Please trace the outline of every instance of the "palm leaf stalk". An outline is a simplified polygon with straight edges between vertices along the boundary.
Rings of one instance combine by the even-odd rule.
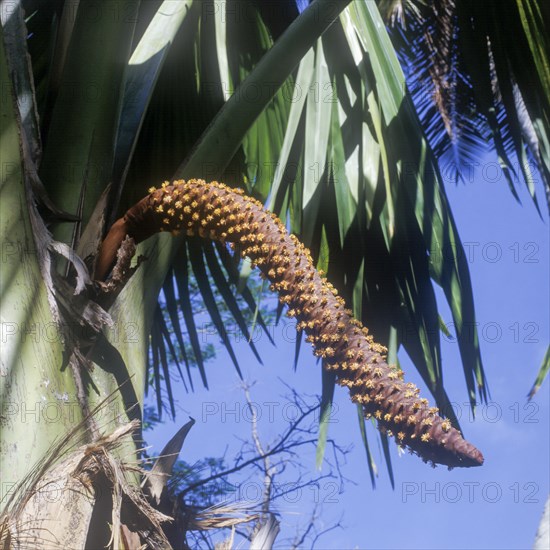
[[[101,281],[105,279],[114,265],[120,245],[128,236],[138,243],[159,232],[167,231],[212,239],[228,245],[250,260],[271,283],[272,290],[277,291],[281,302],[289,306],[288,315],[298,319],[297,330],[304,330],[316,356],[322,357],[327,369],[335,372],[339,384],[349,388],[352,401],[362,404],[364,416],[376,418],[380,430],[396,437],[399,444],[407,447],[427,462],[466,467],[482,465],[483,457],[479,450],[463,439],[461,433],[451,425],[450,421],[439,416],[437,407],[429,407],[428,400],[418,396],[420,390],[413,384],[403,382],[403,373],[386,362],[386,348],[376,343],[361,322],[354,318],[335,288],[315,268],[309,251],[294,235],[290,234],[278,218],[264,209],[260,201],[246,196],[241,189],[232,189],[217,182],[207,183],[203,180],[179,180],[171,184],[165,181],[160,189],[151,188],[148,195],[132,207],[113,226],[102,243],[96,264],[95,279]]]

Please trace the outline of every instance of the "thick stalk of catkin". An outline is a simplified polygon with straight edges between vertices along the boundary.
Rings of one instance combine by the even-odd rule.
[[[463,439],[459,431],[452,427],[450,421],[438,415],[438,409],[430,407],[427,400],[418,396],[419,390],[414,385],[403,381],[401,371],[387,364],[384,347],[374,342],[366,327],[353,317],[334,287],[315,269],[309,252],[294,235],[290,235],[277,217],[265,210],[260,202],[217,182],[207,183],[202,180],[189,180],[163,184],[160,189],[150,188],[150,193],[114,224],[103,243],[97,260],[95,278],[103,281],[113,266],[118,248],[127,234],[138,243],[160,231],[198,235],[232,245],[243,257],[247,256],[271,282],[271,288],[279,293],[279,300],[288,305],[288,315],[297,319],[297,329],[305,331],[316,355],[324,358],[327,368],[335,372],[339,384],[348,387],[353,401],[361,404],[367,418],[373,416],[377,419],[379,428],[396,437],[398,443],[407,447],[427,461],[454,467],[478,466],[484,462],[479,450]]]

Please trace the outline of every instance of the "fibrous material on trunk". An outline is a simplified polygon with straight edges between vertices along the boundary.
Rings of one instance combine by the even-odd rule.
[[[75,448],[75,443],[85,422],[78,425],[53,447],[32,472],[15,487],[0,518],[0,550],[71,548],[141,548],[142,542],[152,549],[164,549],[171,548],[160,524],[172,521],[171,517],[156,510],[130,482],[130,474],[141,471],[134,465],[130,465],[116,457],[113,451],[121,445],[124,439],[139,427],[136,420],[120,426],[110,434],[100,436],[92,442]],[[107,521],[101,523],[101,516]]]
[[[305,331],[316,355],[323,358],[327,368],[335,372],[338,384],[349,388],[352,401],[362,404],[366,418],[375,417],[380,429],[395,437],[398,443],[409,448],[425,460],[453,467],[482,465],[483,457],[479,450],[463,439],[459,431],[451,426],[450,421],[439,416],[437,408],[430,407],[427,400],[419,397],[419,388],[403,381],[402,371],[386,363],[386,348],[374,342],[366,327],[353,317],[335,288],[315,269],[309,252],[297,238],[289,233],[278,218],[265,210],[260,202],[246,196],[238,189],[232,189],[218,182],[207,183],[202,180],[181,181],[165,182],[160,189],[151,188],[150,193],[114,224],[103,242],[97,259],[95,275],[96,280],[104,280],[113,266],[119,246],[126,235],[140,242],[160,231],[198,235],[228,244],[250,260],[270,280],[272,289],[278,292],[280,301],[288,305],[288,315],[297,319],[297,329]]]

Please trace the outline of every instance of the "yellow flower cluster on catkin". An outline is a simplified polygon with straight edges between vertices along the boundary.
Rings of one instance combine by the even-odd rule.
[[[360,403],[367,418],[374,416],[380,429],[395,437],[399,444],[407,447],[427,461],[454,466],[475,466],[484,463],[480,451],[462,438],[461,434],[424,399],[419,397],[419,390],[414,384],[403,382],[402,372],[386,363],[386,348],[374,342],[366,327],[353,317],[335,288],[315,269],[310,253],[297,238],[289,233],[278,218],[265,210],[259,201],[243,195],[242,191],[217,182],[206,183],[202,180],[164,182],[160,189],[151,188],[149,195],[134,206],[113,227],[104,242],[98,258],[97,279],[105,279],[114,262],[117,250],[126,235],[139,242],[160,231],[168,231],[174,234],[182,232],[189,236],[196,235],[228,244],[258,267],[271,283],[271,289],[278,292],[280,301],[288,306],[288,316],[297,318],[297,330],[304,331],[317,356],[324,358],[326,367],[336,373],[337,383],[349,389],[352,401]]]

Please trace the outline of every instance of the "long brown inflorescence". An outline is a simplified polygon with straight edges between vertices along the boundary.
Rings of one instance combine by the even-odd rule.
[[[217,182],[207,183],[202,180],[182,180],[154,189],[114,224],[102,245],[98,258],[95,276],[97,280],[104,280],[113,266],[119,246],[127,235],[140,242],[160,231],[202,236],[236,247],[243,257],[247,256],[271,282],[271,288],[278,292],[280,301],[288,306],[288,315],[297,319],[297,329],[305,331],[316,355],[324,358],[326,367],[335,372],[338,384],[349,388],[352,401],[361,404],[366,418],[376,417],[379,428],[394,436],[400,445],[406,446],[425,460],[453,467],[479,466],[484,462],[481,452],[465,440],[449,421],[438,415],[438,409],[430,407],[427,400],[419,397],[419,390],[414,384],[403,382],[403,372],[387,364],[384,347],[376,343],[361,322],[354,318],[335,288],[315,269],[309,252],[297,238],[289,233],[278,218],[265,210],[260,202]]]

